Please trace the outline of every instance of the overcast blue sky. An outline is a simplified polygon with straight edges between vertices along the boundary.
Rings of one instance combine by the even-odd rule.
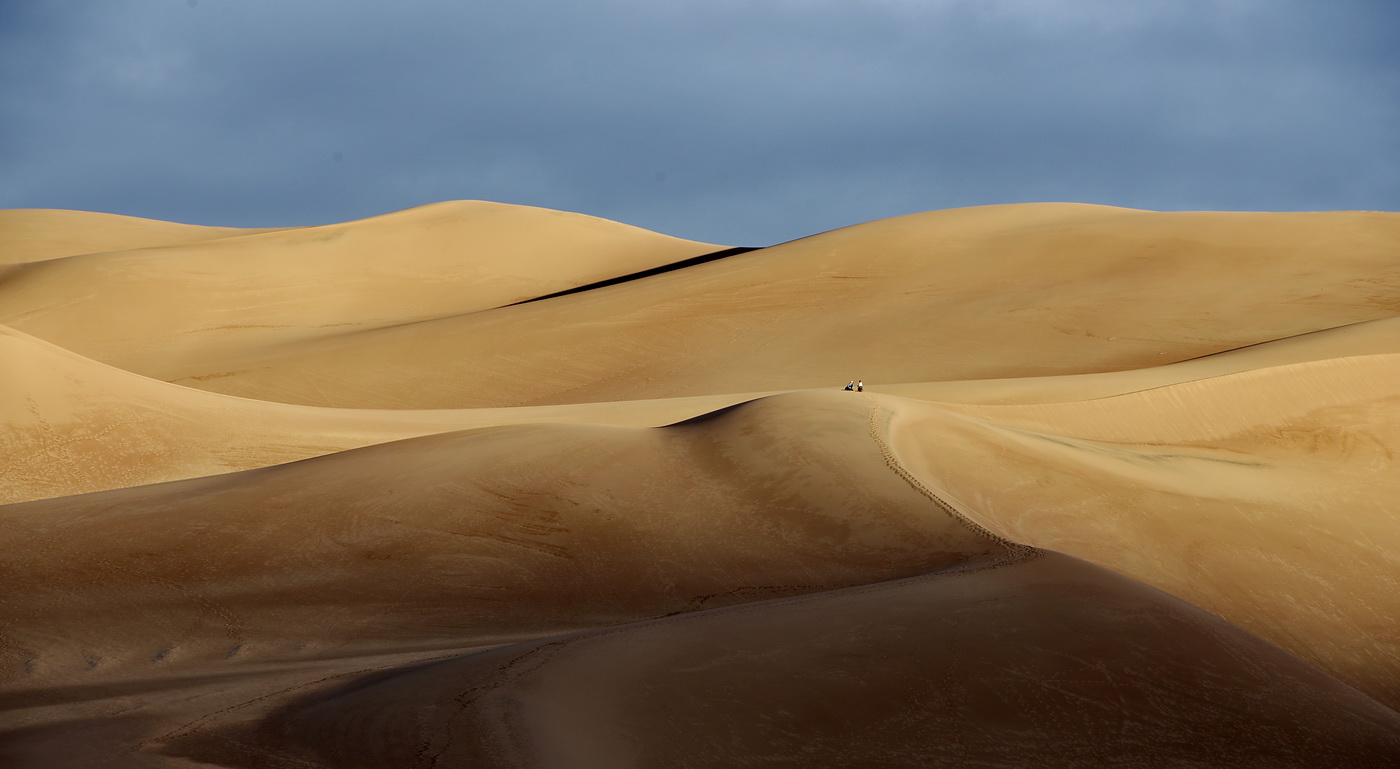
[[[0,208],[73,208],[203,224],[281,226],[343,221],[448,199],[484,199],[584,212],[688,238],[733,245],[766,245],[858,222],[930,209],[1053,199],[1159,209],[1299,210],[1400,209],[1400,1],[1373,0],[517,0],[505,4],[451,0],[40,0],[0,4]]]

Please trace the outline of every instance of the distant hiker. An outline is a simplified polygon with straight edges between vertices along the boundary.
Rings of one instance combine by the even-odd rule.
[[[847,384],[844,388],[845,391],[853,391],[855,388],[855,381],[853,380]]]
[[[857,380],[856,387],[856,392],[863,392],[863,380]]]

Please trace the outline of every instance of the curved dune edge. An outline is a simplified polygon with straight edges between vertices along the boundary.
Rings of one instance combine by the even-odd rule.
[[[331,409],[246,399],[167,384],[101,364],[0,325],[0,405],[8,430],[0,438],[0,458],[11,470],[0,481],[0,504],[114,489],[269,466],[409,437],[504,424],[567,422],[661,426],[775,392],[748,392],[638,401],[581,403],[525,408],[419,410]],[[878,391],[926,401],[976,403],[1024,403],[1082,401],[1305,361],[1366,354],[1400,353],[1400,318],[1389,318],[1267,343],[1199,359],[1141,370],[1009,380],[882,385]]]
[[[1172,214],[1065,204],[997,206],[909,215],[693,264],[711,247],[569,213],[458,201],[325,227],[244,232],[67,212],[3,212],[22,226],[0,236],[0,329],[0,503],[0,579],[0,762],[8,766],[630,766],[783,762],[801,766],[1188,764],[1278,766],[1399,765],[1400,553],[1400,214]],[[569,293],[510,307],[511,300],[552,286]],[[835,389],[856,375],[867,382],[864,395]],[[608,283],[680,259],[681,268]]]
[[[447,653],[783,595],[821,591],[914,574],[995,554],[1000,547],[951,520],[895,473],[871,435],[868,402],[838,393],[783,395],[661,429],[571,425],[515,426],[423,437],[245,473],[0,507],[1,580],[11,588],[3,607],[0,667],[8,676],[0,703],[13,730],[0,738],[26,747],[38,767],[79,760],[87,750],[126,754],[152,738],[226,714],[247,718],[285,698],[365,671]],[[107,717],[116,702],[146,714],[133,723]]]
[[[823,387],[859,375],[872,382],[926,382],[1093,373],[1155,366],[1352,323],[1395,317],[1400,267],[1392,257],[1400,240],[1400,216],[1160,213],[1037,204],[935,212],[874,222],[600,290],[277,349],[256,361],[221,369],[215,378],[181,378],[182,384],[247,397],[309,405],[386,408],[498,407]],[[1318,270],[1322,252],[1346,254]]]
[[[1339,326],[1396,316],[1400,272],[1392,256],[1400,237],[1400,214],[1342,212],[1307,214],[1161,213],[1065,204],[1026,204],[928,212],[845,228],[717,262],[528,305],[499,305],[702,253],[714,248],[572,214],[482,203],[453,203],[339,225],[274,232],[146,253],[93,254],[11,269],[0,287],[0,321],[69,349],[148,376],[233,395],[298,404],[361,408],[467,408],[666,398],[729,392],[766,392],[823,387],[857,374],[878,382],[929,382],[1077,374],[1150,367]],[[464,257],[466,246],[490,255],[482,265]],[[151,291],[160,296],[154,308],[141,302]]]
[[[807,766],[851,766],[1192,764],[1244,766],[1314,766],[1320,757],[1350,765],[1378,765],[1400,756],[1400,716],[1280,650],[1193,606],[1093,565],[1058,554],[1044,554],[990,567],[955,568],[923,577],[685,615],[408,667],[301,699],[259,721],[168,735],[160,750],[226,766],[254,766],[267,748],[315,767],[410,766],[581,767],[740,765],[758,760]]]
[[[511,426],[416,438],[254,471],[0,507],[0,547],[13,554],[0,565],[13,594],[6,602],[5,668],[28,686],[72,676],[122,676],[181,663],[218,665],[231,652],[240,662],[418,643],[456,643],[463,632],[494,637],[560,632],[760,597],[816,590],[911,574],[993,552],[997,547],[928,506],[928,500],[895,474],[869,433],[869,410],[865,401],[829,393],[780,396],[662,429],[563,424]]]
[[[8,428],[0,435],[0,461],[10,470],[0,478],[0,504],[73,495],[259,468],[411,437],[499,425],[578,422],[653,427],[673,423],[756,397],[748,394],[719,395],[645,402],[588,403],[528,408],[427,411],[330,409],[251,400],[156,381],[84,357],[0,325],[0,419]]]
[[[48,209],[2,209],[0,213],[0,264],[17,264],[37,262],[83,254],[188,244],[220,238],[273,231],[268,229],[213,227],[183,224],[104,213]]]
[[[508,424],[579,422],[636,426],[661,426],[774,393],[734,393],[643,401],[618,401],[515,408],[439,410],[381,410],[310,407],[233,397],[159,382],[88,359],[0,325],[0,415],[9,428],[0,438],[0,459],[12,470],[0,480],[0,504],[70,495],[252,469],[420,435]],[[1142,370],[1058,377],[878,386],[880,392],[921,400],[994,405],[1042,403],[1097,399],[1197,380],[1321,359],[1400,352],[1400,319],[1384,319],[1262,344],[1201,359]]]
[[[1389,354],[1311,362],[1230,375],[1097,400],[1020,406],[974,406],[889,399],[891,442],[900,460],[982,526],[1010,539],[1067,553],[1143,581],[1211,611],[1283,647],[1395,708],[1400,705],[1400,646],[1390,629],[1400,624],[1400,580],[1392,560],[1400,548],[1400,408],[1400,355]]]
[[[205,378],[251,367],[286,347],[449,316],[465,315],[722,249],[580,214],[480,201],[452,201],[340,224],[250,232],[235,236],[112,252],[90,253],[9,267],[0,276],[0,322],[88,357],[158,379]]]
[[[1161,753],[1186,759],[1260,757],[1258,765],[1302,765],[1307,746],[1358,761],[1396,755],[1395,712],[1212,615],[1100,569],[1055,555],[1041,568],[1042,554],[994,533],[998,522],[959,510],[906,465],[909,411],[946,408],[874,395],[813,393],[769,397],[658,430],[572,425],[518,426],[418,438],[257,471],[1,508],[0,546],[51,543],[6,565],[5,583],[16,586],[5,625],[30,634],[5,638],[6,668],[26,671],[6,705],[19,708],[18,739],[62,757],[76,734],[87,750],[106,738],[88,723],[44,720],[78,680],[98,695],[83,707],[100,713],[113,696],[167,714],[119,733],[124,746],[250,767],[274,754],[318,766],[380,766],[424,749],[454,761],[486,757],[502,766],[609,765],[625,747],[664,759],[677,749],[745,753],[763,739],[817,744],[816,765],[898,765],[940,756],[952,734],[973,724],[956,749],[991,758],[1007,747],[1007,716],[988,703],[1012,703],[1018,735],[1044,760]],[[494,673],[529,645],[412,671],[424,660],[451,660],[465,650],[571,630],[624,640],[619,650],[587,643],[600,656],[527,665],[530,680]],[[738,601],[741,623],[661,633],[625,622],[680,612],[733,617],[710,607]],[[1105,740],[1103,715],[1084,710],[1084,698],[1109,703],[1134,740]],[[1221,735],[1254,723],[1258,741],[1221,748]],[[852,737],[918,724],[902,743]],[[459,693],[479,690],[482,676],[492,697],[459,703]],[[589,685],[591,707],[562,693]],[[83,562],[104,571],[102,581],[71,569]],[[704,736],[719,729],[746,737],[718,743]],[[343,693],[314,693],[372,673]],[[676,485],[676,469],[689,468],[693,483]],[[170,696],[198,704],[168,712]],[[901,571],[932,578],[891,583]],[[656,704],[676,693],[682,711]],[[299,595],[294,607],[268,598]],[[797,591],[802,599],[762,601]]]
[[[1176,363],[1131,370],[1052,377],[1028,377],[970,381],[881,384],[878,391],[920,400],[988,405],[1018,405],[1099,399],[1209,378],[1312,361],[1400,352],[1400,316],[1356,323],[1258,343]]]

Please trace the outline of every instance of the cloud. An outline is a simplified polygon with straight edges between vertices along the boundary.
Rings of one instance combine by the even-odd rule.
[[[1142,207],[1266,209],[1400,208],[1397,92],[1396,15],[1386,4],[1177,0],[1054,2],[1047,0],[899,0],[645,3],[628,0],[495,4],[229,0],[33,3],[0,23],[0,206],[81,208],[184,221],[251,226],[319,223],[360,217],[442,199],[481,198],[582,211],[688,237],[726,243],[765,244],[855,222],[933,208],[1051,198]]]

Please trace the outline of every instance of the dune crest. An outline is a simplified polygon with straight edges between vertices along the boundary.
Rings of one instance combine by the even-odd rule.
[[[0,762],[9,767],[610,767],[787,765],[808,767],[1160,765],[1292,767],[1400,765],[1400,291],[1400,213],[1164,213],[1063,203],[987,206],[893,217],[755,250],[688,241],[574,213],[457,200],[340,224],[267,230],[198,227],[84,212],[0,211],[0,683]]]
[[[497,425],[572,422],[654,427],[684,420],[744,400],[745,396],[722,395],[648,402],[581,404],[512,409],[472,409],[445,411],[355,410],[300,406],[244,399],[161,382],[94,361],[0,325],[0,416],[8,428],[0,436],[0,460],[10,471],[0,478],[0,504],[79,494],[258,468],[410,437]]]
[[[1205,608],[1288,649],[1394,707],[1400,706],[1400,646],[1389,629],[1400,624],[1400,576],[1392,562],[1400,543],[1400,388],[1400,353],[1331,359],[1238,373],[1095,400],[1015,406],[932,405],[903,400],[896,408],[891,441],[905,463],[964,506],[978,523],[1010,539],[1071,554],[1141,580]],[[1067,509],[1048,508],[1045,499],[1074,501]]]
[[[122,251],[84,254],[12,267],[0,281],[0,322],[94,359],[159,379],[224,375],[292,344],[475,312],[720,249],[582,215],[479,201],[455,201],[341,224],[252,232],[231,237]]]
[[[264,229],[229,228],[181,224],[112,214],[48,209],[0,209],[0,264],[23,264],[85,254],[177,245],[268,231]]]
[[[1400,239],[1400,216],[1389,214],[1177,214],[1081,206],[1026,205],[934,212],[860,225],[600,290],[269,350],[262,358],[179,379],[182,384],[241,396],[309,405],[384,408],[475,408],[641,399],[824,387],[858,372],[873,381],[896,383],[1083,374],[1157,366],[1345,325],[1394,317],[1400,312],[1400,268],[1393,256]]]

